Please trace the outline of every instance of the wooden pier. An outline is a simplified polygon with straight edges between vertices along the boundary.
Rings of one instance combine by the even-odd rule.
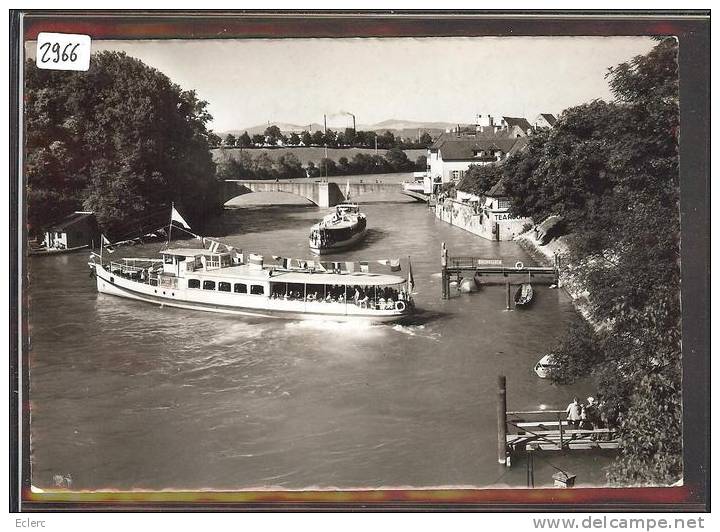
[[[449,257],[447,248],[443,242],[441,252],[442,299],[448,299],[450,292],[450,283],[454,280],[459,284],[462,279],[469,277],[473,279],[479,278],[483,284],[505,284],[508,288],[511,283],[519,284],[528,282],[542,284],[557,285],[559,280],[559,266],[557,256],[553,267],[526,266],[520,260],[512,266],[504,266],[501,259],[492,259],[470,256],[461,256]]]
[[[609,428],[582,429],[571,428],[564,410],[546,410],[506,411],[506,379],[501,375],[498,380],[497,403],[498,427],[498,462],[510,466],[514,455],[531,451],[568,451],[615,450],[620,447],[616,432]]]

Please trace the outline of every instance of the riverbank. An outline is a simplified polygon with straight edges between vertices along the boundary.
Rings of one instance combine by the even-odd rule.
[[[602,325],[593,314],[589,299],[589,293],[580,279],[578,269],[570,260],[568,240],[571,235],[564,235],[553,239],[545,245],[541,245],[535,236],[534,231],[530,230],[516,236],[514,240],[535,260],[544,265],[549,266],[553,265],[558,258],[559,278],[558,287],[563,289],[570,299],[577,310],[597,331]]]

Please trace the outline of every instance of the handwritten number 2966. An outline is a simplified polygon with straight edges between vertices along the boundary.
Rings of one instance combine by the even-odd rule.
[[[42,54],[40,59],[41,63],[45,63],[50,62],[57,63],[61,61],[66,62],[68,61],[73,62],[77,60],[76,50],[80,44],[69,43],[62,47],[58,42],[52,43],[47,42],[41,45]]]

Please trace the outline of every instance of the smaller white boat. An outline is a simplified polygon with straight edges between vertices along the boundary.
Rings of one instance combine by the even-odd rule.
[[[545,379],[549,379],[552,372],[560,368],[560,366],[555,360],[553,354],[546,354],[535,364],[534,370],[538,377]]]

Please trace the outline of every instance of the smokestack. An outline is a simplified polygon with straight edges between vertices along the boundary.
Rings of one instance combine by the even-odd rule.
[[[353,121],[353,131],[356,135],[356,118],[354,114],[352,115]]]
[[[324,133],[326,136],[327,132],[327,122],[326,115],[324,115]]]

